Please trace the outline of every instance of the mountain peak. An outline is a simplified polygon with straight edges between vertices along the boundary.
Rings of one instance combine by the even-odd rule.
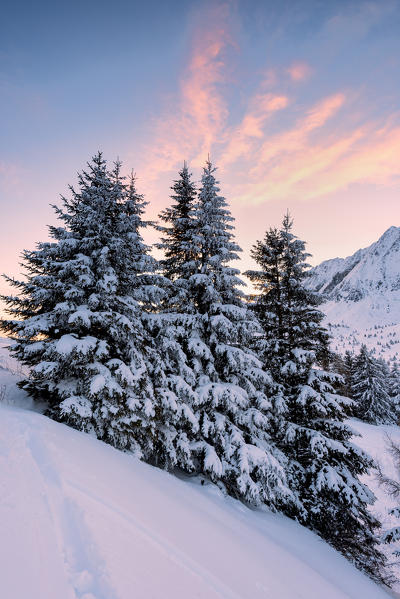
[[[357,251],[352,256],[328,260],[311,270],[307,286],[323,295],[325,302],[320,308],[326,313],[325,323],[332,337],[332,349],[340,353],[348,350],[357,352],[363,343],[379,357],[399,359],[400,345],[400,227],[392,226],[375,242],[368,247]]]
[[[398,227],[393,225],[387,229],[383,234],[380,239],[381,239],[389,235],[396,234],[396,233],[400,235],[400,227]]]
[[[390,226],[378,240],[366,248],[358,250],[352,255],[345,258],[337,258],[325,261],[310,271],[310,277],[308,283],[308,287],[317,291],[329,299],[338,301],[340,300],[357,301],[371,294],[400,290],[400,227]]]
[[[400,239],[400,227],[392,226],[386,230],[378,240],[375,244],[390,244],[398,242]]]

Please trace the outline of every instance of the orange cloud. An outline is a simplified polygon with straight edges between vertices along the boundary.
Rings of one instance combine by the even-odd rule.
[[[172,108],[156,121],[153,138],[143,164],[138,169],[147,187],[145,191],[156,197],[168,190],[171,175],[187,158],[192,168],[201,167],[209,151],[220,167],[226,191],[231,199],[240,203],[260,204],[271,201],[296,201],[317,198],[346,188],[353,183],[366,182],[388,184],[398,172],[399,129],[389,123],[373,122],[363,113],[359,103],[360,96],[341,91],[322,98],[312,106],[303,106],[282,90],[287,89],[287,79],[274,68],[261,72],[258,90],[249,100],[243,114],[234,122],[234,112],[230,113],[227,83],[232,84],[230,55],[229,51],[235,45],[229,4],[204,9],[203,19],[197,19],[187,64],[179,83],[179,91]],[[308,78],[313,70],[305,62],[295,62],[286,70],[293,81],[302,81]],[[294,123],[288,120],[295,115]],[[148,187],[153,180],[153,188]]]
[[[309,138],[305,133],[307,126],[300,127],[300,135],[298,129],[284,133],[276,141],[275,152],[273,144],[270,149],[269,164],[258,160],[245,184],[232,189],[237,201],[246,204],[258,204],[276,200],[299,201],[309,200],[348,188],[353,183],[368,183],[389,185],[398,174],[398,149],[400,145],[400,127],[392,128],[388,126],[381,128],[375,123],[369,123],[350,132],[330,132],[318,142]],[[287,153],[281,152],[283,146],[282,137],[293,141],[287,148]],[[317,118],[314,122],[321,124],[321,120]]]
[[[227,82],[229,70],[225,55],[229,47],[235,46],[230,33],[230,9],[226,3],[209,8],[203,23],[195,30],[188,64],[180,81],[179,94],[173,101],[174,106],[155,122],[155,134],[147,153],[146,165],[141,170],[147,179],[156,178],[160,172],[170,171],[182,163],[183,159],[187,159],[195,166],[203,163],[215,142],[220,139],[228,116],[228,107],[220,87]]]
[[[303,62],[294,62],[287,70],[287,71],[292,80],[296,82],[305,80],[311,75],[312,71],[311,67],[307,64]]]
[[[221,166],[225,167],[240,157],[248,156],[253,147],[253,138],[260,139],[264,138],[264,128],[268,119],[277,111],[282,110],[288,105],[289,101],[287,97],[283,95],[263,94],[257,94],[251,99],[248,111],[243,118],[241,124],[228,137],[229,140],[225,149],[223,150],[220,161]]]
[[[306,140],[310,133],[326,124],[329,119],[334,116],[343,105],[345,101],[345,95],[340,93],[329,97],[320,102],[309,110],[292,129],[275,135],[267,139],[258,150],[256,165],[252,170],[253,175],[257,175],[260,171],[264,171],[265,167],[265,163],[277,158],[281,153],[287,155],[303,148]]]
[[[393,183],[395,178],[399,176],[399,167],[400,127],[389,130],[387,127],[368,132],[363,139],[363,143],[347,156],[336,162],[331,172],[326,172],[315,181],[316,188],[321,196],[345,188],[354,183],[368,183],[384,185],[389,185]],[[316,193],[310,193],[308,197],[316,197]]]

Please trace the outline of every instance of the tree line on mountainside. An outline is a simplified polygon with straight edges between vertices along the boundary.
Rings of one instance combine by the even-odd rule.
[[[341,393],[354,401],[352,411],[355,416],[371,424],[398,424],[400,420],[400,370],[397,361],[387,362],[382,358],[376,358],[373,353],[367,349],[366,345],[362,345],[358,354],[346,350],[344,357],[338,354],[332,354],[331,361],[331,367],[343,377],[338,389]]]

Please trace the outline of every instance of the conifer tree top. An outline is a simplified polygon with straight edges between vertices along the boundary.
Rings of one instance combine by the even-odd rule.
[[[239,258],[238,253],[242,251],[240,247],[234,240],[234,221],[225,198],[219,194],[220,190],[219,183],[215,177],[216,169],[208,158],[203,170],[197,210],[195,216],[200,249],[200,273],[208,279],[202,279],[208,288],[205,295],[212,302],[231,304],[239,304],[244,294],[237,288],[245,284],[238,276],[240,271],[229,264]]]

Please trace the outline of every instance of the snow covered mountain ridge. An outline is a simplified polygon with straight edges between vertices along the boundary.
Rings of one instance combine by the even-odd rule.
[[[374,243],[368,247],[357,251],[353,255],[346,258],[335,258],[323,262],[312,270],[309,286],[330,299],[358,301],[371,294],[375,295],[400,290],[400,227],[392,226]]]
[[[374,243],[368,247],[357,251],[347,258],[336,258],[325,261],[311,270],[308,287],[322,294],[327,299],[321,308],[326,314],[326,323],[334,339],[333,349],[342,352],[348,349],[358,352],[360,344],[364,343],[380,357],[389,358],[399,358],[400,324],[400,227],[392,226]]]

